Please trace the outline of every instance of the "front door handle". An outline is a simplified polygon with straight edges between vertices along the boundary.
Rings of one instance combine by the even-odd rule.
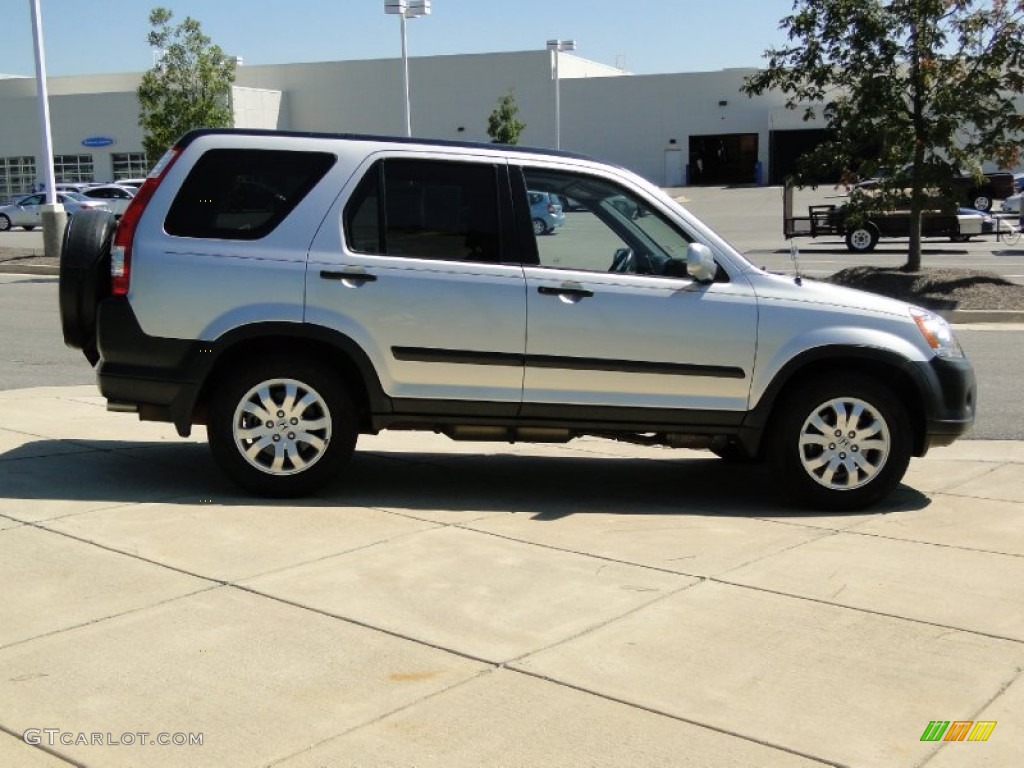
[[[373,282],[377,280],[377,276],[363,272],[354,270],[333,271],[325,270],[321,270],[319,274],[322,279],[333,280],[356,283]]]
[[[588,298],[594,295],[593,291],[569,284],[556,287],[552,286],[540,286],[538,289],[538,294],[565,297],[576,299]]]

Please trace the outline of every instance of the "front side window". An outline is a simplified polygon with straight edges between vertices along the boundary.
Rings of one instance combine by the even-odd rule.
[[[686,275],[686,253],[690,240],[672,224],[633,193],[606,180],[591,176],[544,169],[524,168],[523,172],[540,265],[554,268],[602,272],[611,272],[678,277]],[[545,217],[545,211],[552,208],[554,202],[555,218]]]
[[[185,237],[242,240],[255,240],[268,235],[294,209],[335,163],[336,157],[331,153],[276,150],[214,149],[203,154],[189,173],[170,208],[165,224],[168,234]]]
[[[353,251],[371,254],[439,260],[501,262],[501,250],[497,190],[497,169],[492,165],[443,161],[386,159],[372,166],[357,188],[345,209],[344,220],[347,243]]]

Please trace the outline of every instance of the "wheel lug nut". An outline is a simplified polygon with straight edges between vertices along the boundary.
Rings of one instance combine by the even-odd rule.
[[[291,424],[294,426],[298,424],[298,419],[293,417],[291,420]]]
[[[848,435],[848,437],[852,439],[854,438],[856,434],[854,431],[850,431]]]
[[[833,452],[836,448],[836,444],[834,443],[830,443],[829,446],[829,450],[833,450]]]
[[[282,418],[285,416],[285,412],[283,410],[279,410],[277,413],[278,418]]]
[[[839,455],[841,460],[845,460],[847,456],[846,457],[846,453],[840,453],[840,455]]]
[[[273,428],[274,425],[272,421],[267,421],[265,425],[268,428]]]
[[[842,433],[841,430],[836,430],[835,433],[835,437],[842,437]]]
[[[281,436],[276,434],[273,437],[273,441],[275,442],[279,442],[281,438]]]
[[[288,439],[290,440],[294,440],[295,438],[295,433],[289,432],[288,435]]]
[[[854,453],[858,452],[859,450],[858,446],[854,445],[851,449]]]

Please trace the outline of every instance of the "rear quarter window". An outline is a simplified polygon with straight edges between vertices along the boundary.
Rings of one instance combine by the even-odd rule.
[[[255,240],[266,236],[278,226],[323,177],[336,161],[335,154],[319,152],[238,149],[214,149],[203,154],[187,176],[172,204],[165,223],[165,229],[169,234],[182,237],[245,240]]]

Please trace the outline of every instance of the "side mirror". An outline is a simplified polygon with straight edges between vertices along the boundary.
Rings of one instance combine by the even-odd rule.
[[[713,281],[717,271],[717,265],[714,260],[711,250],[708,246],[698,243],[690,243],[687,249],[686,255],[687,271],[691,277],[702,283],[709,283]]]

